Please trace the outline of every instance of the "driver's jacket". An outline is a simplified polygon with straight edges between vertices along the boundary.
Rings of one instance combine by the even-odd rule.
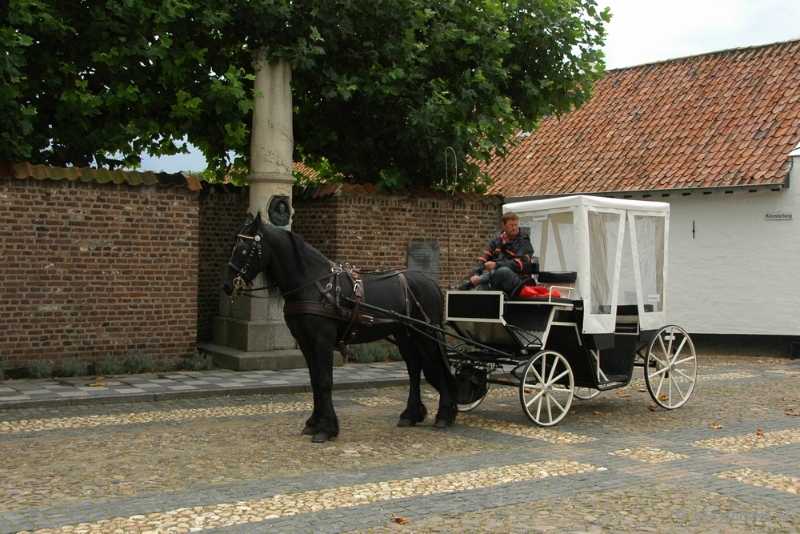
[[[473,273],[480,275],[484,270],[486,261],[495,261],[499,267],[509,267],[522,280],[529,277],[532,270],[530,262],[534,252],[528,235],[521,230],[518,236],[513,240],[503,243],[501,237],[502,231],[498,232],[481,253],[473,269]]]

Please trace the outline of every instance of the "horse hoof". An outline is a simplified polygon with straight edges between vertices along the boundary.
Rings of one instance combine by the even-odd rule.
[[[449,427],[453,425],[446,420],[442,419],[437,419],[434,424],[435,429],[436,428],[447,428]]]
[[[323,443],[329,441],[330,438],[328,433],[323,431],[321,431],[314,434],[311,441],[314,443]]]
[[[308,425],[306,425],[300,434],[306,436],[315,434],[315,427]]]
[[[417,423],[410,419],[400,419],[397,424],[397,426],[403,428],[408,427],[412,427],[416,425],[416,424]]]

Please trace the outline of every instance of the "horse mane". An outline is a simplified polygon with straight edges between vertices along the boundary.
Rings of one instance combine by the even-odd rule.
[[[301,274],[305,274],[306,268],[306,244],[302,237],[294,232],[288,231],[289,238],[293,248],[294,254],[298,269]]]

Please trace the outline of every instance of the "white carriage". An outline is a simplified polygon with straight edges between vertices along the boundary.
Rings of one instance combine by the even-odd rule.
[[[517,387],[524,412],[533,423],[543,426],[556,425],[568,412],[574,397],[587,400],[606,390],[623,387],[631,381],[635,366],[644,368],[644,382],[655,403],[666,409],[678,408],[689,400],[696,382],[697,362],[694,345],[684,329],[667,323],[666,300],[669,207],[666,203],[585,196],[574,196],[507,204],[503,210],[517,213],[523,231],[529,234],[539,263],[536,274],[509,295],[499,291],[448,291],[446,297],[446,322],[455,335],[447,347],[447,357],[462,387],[459,396],[461,411],[474,409],[488,393],[489,383]],[[510,370],[511,379],[497,380],[491,376],[501,370]],[[537,290],[524,289],[528,284],[537,286]]]

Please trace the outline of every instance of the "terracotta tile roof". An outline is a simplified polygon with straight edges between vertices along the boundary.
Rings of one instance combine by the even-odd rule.
[[[313,169],[306,166],[303,162],[298,162],[292,161],[292,168],[294,172],[298,172],[311,180],[315,180],[317,176],[317,172]]]
[[[520,134],[519,143],[504,160],[496,160],[487,168],[496,181],[487,192],[511,197],[696,188],[784,185],[788,178],[789,154],[800,141],[800,40],[764,46],[731,50],[609,71],[596,85],[593,98],[582,108],[562,118],[548,117],[537,132]]]
[[[0,163],[0,177],[24,179],[32,178],[38,180],[66,180],[73,181],[78,180],[84,182],[126,184],[134,186],[143,185],[151,185],[185,187],[193,191],[198,191],[202,189],[202,184],[196,177],[180,173],[176,174],[100,169],[69,167],[55,167],[44,165],[36,165],[24,162],[21,163],[6,161]]]

